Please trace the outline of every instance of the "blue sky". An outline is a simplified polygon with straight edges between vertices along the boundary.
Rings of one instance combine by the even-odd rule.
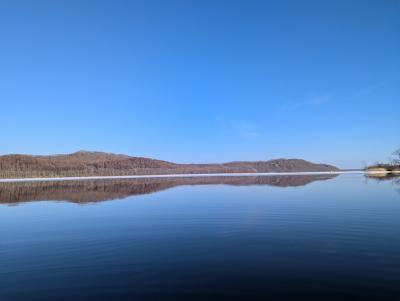
[[[360,167],[363,162],[371,163],[388,159],[392,151],[400,147],[400,1],[392,0],[380,1],[162,1],[0,1],[0,153],[19,153],[46,154],[71,152],[82,149],[122,153],[181,162],[215,162],[235,160],[262,160],[280,157],[294,157],[335,164],[341,167]]]

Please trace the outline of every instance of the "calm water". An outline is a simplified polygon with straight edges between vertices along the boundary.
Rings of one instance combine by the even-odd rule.
[[[342,175],[337,177],[320,176],[252,177],[189,179],[175,179],[63,182],[0,184],[0,300],[269,300],[400,300],[400,185],[394,180],[380,181],[368,179],[361,175]]]

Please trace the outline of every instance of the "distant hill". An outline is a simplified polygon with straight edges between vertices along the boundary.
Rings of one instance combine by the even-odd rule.
[[[135,175],[168,174],[173,174],[182,173],[186,174],[197,173],[246,173],[269,172],[297,172],[320,171],[338,171],[337,167],[326,164],[318,164],[299,159],[278,159],[266,161],[241,161],[218,164],[179,164],[161,160],[100,152],[79,151],[71,154],[44,156],[20,155],[17,154],[0,156],[0,178],[48,177],[92,176]]]

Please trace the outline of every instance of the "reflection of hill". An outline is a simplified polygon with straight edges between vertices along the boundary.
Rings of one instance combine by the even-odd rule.
[[[9,204],[33,201],[52,200],[59,200],[80,203],[98,202],[102,201],[126,198],[126,197],[151,193],[182,185],[207,185],[220,184],[240,186],[253,185],[265,185],[282,187],[303,186],[315,181],[331,179],[336,175],[288,175],[284,176],[239,176],[215,177],[171,178],[124,179],[112,180],[97,180],[38,182],[8,183],[0,183],[0,203]]]

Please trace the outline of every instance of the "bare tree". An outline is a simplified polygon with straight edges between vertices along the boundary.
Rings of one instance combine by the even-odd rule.
[[[396,157],[392,160],[393,164],[398,165],[400,165],[400,149],[397,150],[392,154]]]

